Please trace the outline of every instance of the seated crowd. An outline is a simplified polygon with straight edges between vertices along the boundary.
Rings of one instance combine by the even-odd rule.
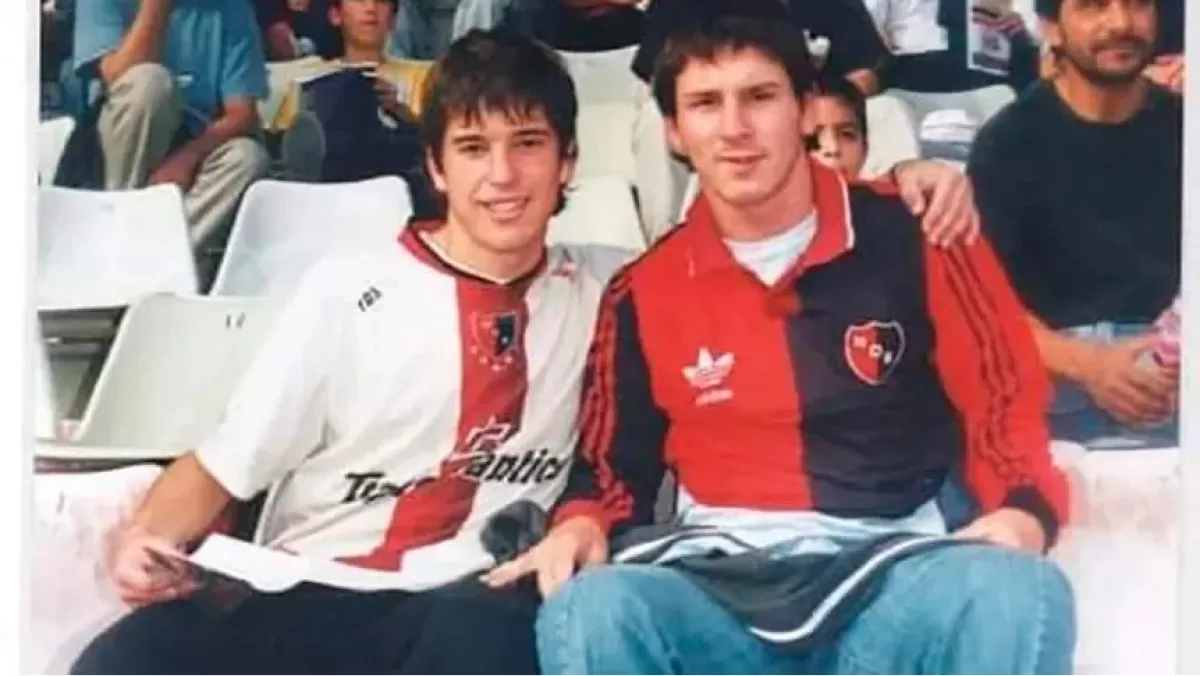
[[[209,439],[172,462],[112,538],[110,577],[131,612],[92,641],[73,665],[78,673],[1070,673],[1077,635],[1071,582],[1046,555],[1070,521],[1071,486],[1049,452],[1052,438],[1096,448],[1177,445],[1179,350],[1161,324],[1180,292],[1182,165],[1182,3],[1174,0],[1035,0],[1036,23],[1006,0],[908,2],[877,0],[462,0],[452,12],[414,0],[93,0],[73,6],[73,75],[93,94],[79,120],[96,132],[96,175],[81,184],[111,190],[178,184],[198,258],[215,265],[245,189],[267,175],[311,183],[401,175],[414,196],[414,216],[391,249],[329,256],[305,274]],[[668,148],[699,188],[682,221],[641,253],[585,244],[546,246],[548,223],[564,206],[580,157],[576,122],[582,102],[561,53],[630,48],[630,66],[659,107]],[[996,84],[1012,85],[1018,97],[979,128],[964,172],[935,159],[909,159],[868,181],[868,101],[886,90],[957,91]],[[265,492],[261,545],[330,563],[335,574],[274,593],[204,584],[185,555]],[[269,60],[309,60],[264,120]],[[418,40],[412,31],[450,17]]]

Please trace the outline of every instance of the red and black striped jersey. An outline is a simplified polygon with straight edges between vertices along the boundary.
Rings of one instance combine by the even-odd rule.
[[[800,261],[774,285],[768,286],[734,260],[714,225],[712,213],[702,196],[681,226],[611,280],[603,300],[586,371],[578,454],[554,519],[591,512],[613,531],[650,522],[657,490],[668,467],[694,500],[707,505],[768,510],[809,509],[844,517],[900,517],[935,497],[951,470],[959,467],[983,509],[1018,506],[1039,518],[1051,540],[1067,516],[1066,478],[1052,465],[1046,419],[1050,386],[1023,310],[986,241],[942,250],[927,243],[916,220],[889,186],[848,185],[834,172],[812,165],[818,231]]]

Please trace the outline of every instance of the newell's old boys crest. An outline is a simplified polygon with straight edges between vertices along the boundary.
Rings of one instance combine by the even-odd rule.
[[[844,338],[844,353],[850,370],[860,379],[870,385],[879,385],[886,381],[901,359],[905,348],[905,336],[902,326],[896,321],[883,322],[871,320],[862,324],[852,325],[846,330]]]
[[[502,312],[500,313],[476,313],[472,315],[470,324],[472,341],[471,354],[483,364],[489,365],[494,369],[499,370],[512,364],[515,358],[520,338],[520,321],[516,312]]]

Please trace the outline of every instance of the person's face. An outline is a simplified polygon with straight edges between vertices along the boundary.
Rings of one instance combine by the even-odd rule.
[[[1156,0],[1064,0],[1058,20],[1045,23],[1047,38],[1051,46],[1057,48],[1069,67],[1094,84],[1127,84],[1135,80],[1152,60],[1157,30],[1157,15]]]
[[[435,188],[445,196],[449,213],[447,228],[455,229],[484,254],[502,256],[520,255],[543,247],[549,220],[556,209],[561,191],[573,176],[574,160],[563,156],[558,138],[542,110],[536,110],[524,118],[501,111],[487,111],[474,120],[460,114],[449,121],[442,145],[440,167],[431,156],[426,162]]]
[[[755,207],[778,194],[805,160],[801,136],[802,109],[784,68],[756,48],[720,51],[713,61],[692,59],[677,77],[675,117],[666,120],[668,139],[674,151],[688,158],[706,191],[733,206],[744,208]]]
[[[339,27],[346,43],[361,47],[380,49],[384,47],[393,24],[396,4],[385,0],[343,0],[329,9],[329,19],[333,25]]]
[[[815,95],[806,100],[803,122],[804,137],[815,139],[816,148],[810,151],[813,157],[823,164],[840,172],[848,178],[853,178],[859,175],[866,160],[867,146],[860,122],[853,108],[839,97]]]

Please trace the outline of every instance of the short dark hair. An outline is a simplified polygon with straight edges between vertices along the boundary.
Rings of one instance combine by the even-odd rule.
[[[576,152],[576,122],[578,105],[573,82],[561,58],[549,48],[531,39],[503,31],[487,31],[475,29],[453,42],[444,56],[437,61],[425,82],[425,103],[420,122],[420,137],[423,148],[439,166],[447,127],[452,118],[464,116],[470,121],[478,120],[485,112],[496,111],[522,118],[542,110],[557,138],[562,157],[573,157]]]
[[[812,90],[815,95],[838,99],[851,108],[865,141],[868,133],[868,122],[866,106],[866,98],[858,87],[843,77],[832,77],[823,75],[815,79]]]
[[[811,87],[815,71],[804,34],[793,24],[786,8],[775,2],[747,2],[716,16],[703,11],[691,16],[672,28],[656,61],[652,79],[653,94],[664,116],[670,118],[676,115],[677,80],[689,62],[696,60],[711,61],[724,50],[756,49],[782,66],[787,73],[797,98]]]

